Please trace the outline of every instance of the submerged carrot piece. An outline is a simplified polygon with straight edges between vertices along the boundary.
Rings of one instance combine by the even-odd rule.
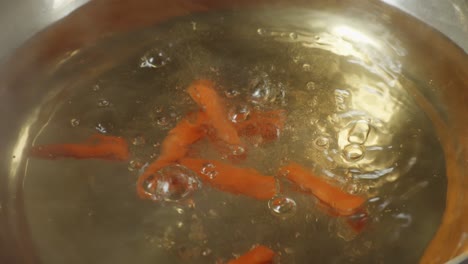
[[[264,112],[256,111],[250,114],[249,119],[239,123],[235,123],[234,125],[240,136],[252,137],[253,136],[261,136],[263,141],[266,142],[275,140],[279,137],[279,133],[283,130],[286,120],[286,112],[283,110],[275,110],[273,111]]]
[[[250,168],[243,168],[237,167],[217,161],[200,159],[184,158],[178,161],[182,165],[198,173],[200,178],[203,182],[223,191],[235,194],[240,194],[261,200],[267,200],[273,197],[276,192],[275,185],[275,181],[273,177],[263,175],[254,169]],[[215,171],[215,175],[210,178],[209,175],[205,175],[202,171],[209,164],[211,164],[210,170]]]
[[[127,142],[122,138],[113,136],[93,135],[84,142],[83,143],[69,144],[55,144],[34,146],[30,151],[30,155],[37,158],[48,159],[68,158],[81,159],[94,159],[115,160],[124,161],[129,159],[129,151]]]
[[[179,122],[173,129],[169,131],[167,136],[162,143],[161,152],[159,158],[149,165],[144,172],[138,179],[137,184],[137,192],[140,197],[144,199],[151,199],[152,195],[144,189],[145,182],[155,175],[154,174],[162,168],[173,163],[187,155],[190,145],[201,139],[205,134],[204,125],[206,121],[204,115],[200,115],[196,113],[191,113]]]
[[[275,254],[276,253],[267,247],[262,245],[259,245],[252,249],[248,252],[236,259],[230,261],[226,264],[269,264],[273,263],[273,259]]]
[[[241,146],[242,143],[238,134],[232,123],[228,120],[227,115],[222,98],[215,91],[213,82],[206,80],[199,80],[194,82],[188,87],[187,91],[191,97],[202,109],[206,114],[209,120],[210,125],[216,130],[217,137],[219,138],[228,144],[234,146]]]
[[[191,145],[205,136],[206,130],[203,126],[206,120],[204,115],[196,113],[191,113],[186,117],[179,122],[173,129],[168,132],[168,134],[162,143],[160,159],[162,159],[174,161],[185,156],[188,152],[190,145]]]
[[[280,173],[284,174],[290,180],[301,187],[303,189],[309,191],[323,203],[330,207],[337,214],[341,216],[349,216],[354,214],[361,208],[365,201],[362,197],[355,195],[349,194],[337,187],[332,185],[325,180],[312,174],[310,171],[295,163],[292,163],[280,169]]]

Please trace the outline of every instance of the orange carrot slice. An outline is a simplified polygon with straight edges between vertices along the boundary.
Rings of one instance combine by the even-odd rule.
[[[204,120],[204,115],[196,115],[195,120],[190,120],[192,114],[183,119],[171,130],[169,132],[167,136],[162,143],[160,159],[161,158],[174,161],[185,156],[189,149],[190,145],[191,145],[200,139],[205,135],[206,130],[203,126]]]
[[[236,259],[229,261],[228,264],[269,264],[273,263],[273,259],[276,253],[269,248],[265,246],[261,245],[255,247],[248,252]]]
[[[261,200],[267,200],[273,197],[276,192],[275,185],[275,181],[273,177],[263,175],[254,169],[250,168],[241,168],[217,161],[211,160],[184,158],[178,161],[182,165],[198,173],[199,176],[203,182],[223,191],[235,194],[240,194]],[[215,171],[213,178],[201,172],[209,163],[211,167],[210,170]]]
[[[280,169],[280,173],[287,176],[286,177],[290,180],[301,187],[303,189],[309,191],[323,203],[327,205],[340,216],[349,216],[354,214],[361,208],[365,201],[362,197],[355,195],[349,194],[337,187],[332,185],[325,180],[312,174],[310,171],[295,163],[292,163]]]
[[[191,113],[183,119],[171,130],[169,132],[167,136],[163,141],[159,158],[149,165],[144,172],[138,179],[137,184],[137,194],[144,199],[151,199],[152,195],[145,190],[144,186],[148,180],[156,174],[158,170],[177,161],[177,160],[186,156],[189,150],[190,145],[201,139],[205,134],[204,124],[206,123],[205,116],[194,113]]]
[[[127,142],[122,138],[113,136],[93,135],[83,143],[75,144],[54,144],[34,146],[30,151],[30,155],[35,158],[50,159],[68,158],[81,159],[96,159],[113,160],[124,161],[129,159],[129,151]]]
[[[234,125],[240,136],[250,137],[255,136],[261,136],[262,140],[265,142],[276,140],[283,129],[286,121],[286,112],[283,110],[275,110],[273,111],[264,112],[256,111],[250,114],[249,119],[242,122],[236,123]]]
[[[199,80],[194,82],[188,87],[187,91],[191,97],[202,109],[206,114],[210,122],[210,125],[214,127],[219,138],[231,146],[241,146],[242,143],[232,123],[228,120],[227,115],[222,98],[217,93],[214,88],[214,83],[208,80]]]

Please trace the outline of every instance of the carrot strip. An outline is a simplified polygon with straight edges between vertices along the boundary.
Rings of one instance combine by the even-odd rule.
[[[286,120],[286,112],[283,110],[276,110],[272,111],[264,112],[256,111],[250,114],[249,119],[242,122],[236,123],[234,125],[237,131],[240,136],[250,137],[255,136],[261,136],[264,142],[267,142],[275,140],[279,137],[279,133],[283,130]]]
[[[316,197],[323,203],[327,205],[340,216],[349,216],[354,214],[361,208],[365,201],[362,197],[346,193],[339,188],[330,184],[325,180],[312,174],[310,171],[295,163],[290,163],[290,164],[280,169],[280,173],[284,175],[290,180],[301,187],[301,188],[311,192]]]
[[[205,134],[205,130],[203,126],[206,122],[204,115],[192,113],[183,118],[172,130],[171,129],[162,144],[160,157],[149,165],[141,176],[137,179],[137,193],[141,199],[151,199],[152,195],[145,190],[144,187],[145,183],[152,177],[162,168],[175,162],[179,159],[185,157],[189,150],[190,145],[201,139]]]
[[[213,82],[206,80],[199,80],[194,82],[188,87],[187,91],[191,97],[202,109],[206,114],[210,122],[210,125],[213,126],[216,131],[218,137],[231,146],[241,146],[242,143],[232,123],[228,120],[227,115],[222,98],[215,91]]]
[[[70,158],[79,159],[94,159],[115,160],[124,161],[129,159],[129,151],[127,142],[122,138],[113,136],[93,135],[83,143],[71,144],[57,144],[41,145],[32,147],[29,154],[33,157],[37,158],[48,159]]]
[[[235,194],[240,194],[261,200],[267,200],[273,197],[276,192],[275,185],[275,181],[273,177],[263,175],[254,169],[250,168],[243,168],[237,167],[224,163],[218,161],[199,159],[184,158],[178,161],[182,165],[198,173],[199,176],[203,182],[223,191]],[[217,174],[210,178],[209,175],[206,175],[201,171],[209,164],[213,165],[211,169]]]
[[[196,115],[194,120],[190,120],[193,114],[188,114],[190,115],[183,119],[171,130],[170,130],[167,136],[162,143],[160,159],[161,158],[174,161],[185,156],[189,150],[189,146],[196,142],[204,136],[206,132],[205,128],[203,127],[204,121],[205,123],[204,115]]]
[[[248,252],[236,259],[230,261],[226,264],[269,264],[273,263],[273,259],[276,253],[269,248],[265,246],[261,245],[259,245],[252,249]]]

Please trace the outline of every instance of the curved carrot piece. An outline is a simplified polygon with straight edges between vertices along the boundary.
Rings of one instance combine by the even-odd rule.
[[[269,264],[273,263],[273,259],[276,253],[269,248],[265,246],[261,245],[259,245],[252,249],[248,252],[236,259],[230,261],[226,264]]]
[[[287,178],[304,189],[311,192],[316,197],[323,203],[330,207],[336,213],[341,216],[349,216],[354,214],[361,208],[365,201],[362,197],[355,195],[349,194],[337,187],[332,185],[325,180],[312,174],[310,171],[295,163],[290,163],[290,164],[280,169],[280,173],[286,175]]]
[[[54,144],[34,146],[30,151],[30,155],[37,158],[48,159],[68,158],[81,159],[94,159],[115,160],[124,161],[129,159],[129,151],[127,142],[122,138],[113,136],[93,135],[83,143],[71,144]]]
[[[175,162],[179,159],[185,157],[189,150],[190,145],[201,139],[205,134],[205,130],[203,126],[206,122],[204,115],[192,113],[183,118],[172,130],[171,129],[162,144],[160,157],[149,165],[144,172],[137,180],[137,194],[144,199],[151,199],[152,195],[143,189],[146,181],[153,177],[155,173],[162,168]]]
[[[249,119],[239,123],[235,123],[234,125],[240,136],[252,137],[253,136],[261,136],[264,142],[272,141],[275,140],[279,137],[279,133],[283,130],[286,120],[286,110],[275,110],[273,111],[264,112],[256,111],[251,113]]]
[[[271,198],[276,194],[275,181],[273,177],[263,175],[254,169],[250,168],[243,168],[237,167],[217,161],[200,159],[184,158],[178,161],[182,165],[198,173],[199,176],[203,182],[223,191],[235,194],[240,194],[261,200],[267,200]],[[212,178],[202,173],[203,168],[208,164],[211,164],[215,166],[211,170],[216,171],[216,175]]]
[[[216,131],[218,137],[228,144],[234,146],[241,146],[242,143],[232,123],[228,120],[227,115],[222,98],[217,93],[214,88],[214,83],[208,80],[199,80],[194,82],[188,87],[187,91],[191,97],[202,109],[206,114],[210,122],[210,125],[213,126]]]
[[[203,126],[205,122],[205,116],[197,113],[193,121],[189,119],[193,117],[193,114],[189,114],[186,118],[182,119],[173,129],[169,131],[167,136],[162,143],[161,149],[161,153],[160,158],[174,161],[185,156],[187,154],[189,146],[194,143],[200,139],[205,135],[206,131]]]

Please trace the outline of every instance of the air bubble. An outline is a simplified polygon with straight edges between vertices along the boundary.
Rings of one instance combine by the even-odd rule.
[[[348,136],[348,141],[351,143],[364,144],[368,137],[370,131],[370,127],[367,121],[363,120],[358,120],[351,129]]]
[[[239,94],[240,96],[240,92],[238,90],[234,89],[228,89],[230,90],[226,90],[225,93],[226,97],[229,98],[233,98],[238,96]]]
[[[171,60],[171,58],[169,57],[163,52],[157,49],[155,49],[148,51],[140,60],[140,67],[143,68],[159,68],[163,67],[168,64]]]
[[[292,40],[296,40],[298,38],[298,34],[295,32],[291,32],[289,35],[289,36]]]
[[[283,196],[276,196],[274,197],[268,201],[268,206],[272,214],[278,216],[283,217],[287,217],[291,216],[296,213],[297,206],[295,201],[291,198]]]
[[[257,34],[260,35],[264,35],[268,32],[266,30],[262,28],[258,28],[257,30]]]
[[[157,118],[156,123],[157,125],[163,128],[167,128],[170,124],[170,120],[169,118],[165,116],[162,116]]]
[[[306,83],[306,88],[308,91],[312,91],[316,89],[316,86],[315,82],[311,81],[310,81]]]
[[[152,199],[155,201],[163,201],[174,202],[179,201],[191,195],[195,191],[201,187],[201,184],[197,177],[196,173],[181,165],[172,165],[164,167],[160,170],[147,181],[144,186],[146,192],[152,195]]]
[[[201,254],[203,255],[201,256],[206,256],[204,257],[211,255],[212,251],[210,248],[207,248],[203,250]]]
[[[360,160],[364,155],[364,153],[365,151],[363,146],[358,144],[350,144],[346,146],[345,146],[343,150],[343,154],[346,160],[353,162],[356,161]]]
[[[129,162],[128,170],[130,171],[134,171],[138,170],[143,167],[143,162],[142,162],[139,160],[138,159],[134,159]]]
[[[329,138],[324,136],[319,136],[319,137],[315,139],[314,144],[316,147],[323,150],[323,149],[327,149],[329,145]]]
[[[293,56],[292,59],[293,62],[297,64],[300,62],[301,58],[300,56]]]
[[[162,106],[158,106],[154,108],[155,112],[158,113],[162,113],[164,109],[164,107]]]
[[[246,105],[239,105],[232,107],[229,111],[228,115],[230,120],[234,123],[239,123],[245,121],[249,118],[250,112],[250,107]]]
[[[302,66],[303,70],[307,72],[310,72],[312,68],[310,64],[306,63],[305,62]]]
[[[107,134],[108,132],[108,128],[101,123],[98,123],[95,127],[95,128],[99,133],[103,134]]]
[[[76,127],[79,126],[80,122],[80,120],[76,118],[74,118],[70,120],[70,123],[72,127]]]
[[[108,107],[110,104],[110,102],[108,100],[104,99],[100,99],[97,104],[98,106],[104,108],[104,107]]]
[[[410,226],[413,221],[413,219],[411,215],[407,213],[397,213],[399,214],[394,214],[392,215],[393,217],[396,221],[401,227],[406,227]]]
[[[259,80],[254,86],[253,92],[252,92],[250,97],[251,101],[253,104],[257,104],[259,105],[267,103],[270,101],[271,93],[271,85],[269,81],[263,80]]]
[[[213,179],[217,176],[218,172],[216,169],[215,165],[211,163],[206,163],[208,164],[204,164],[203,169],[202,167],[201,174],[202,174],[210,178],[211,179]]]
[[[183,208],[178,207],[174,207],[174,209],[177,213],[182,215],[183,213],[184,215],[184,211],[185,212]]]
[[[245,149],[241,146],[234,146],[232,149],[232,154],[235,156],[239,156],[244,154],[245,153]]]
[[[141,135],[137,136],[132,139],[132,144],[136,146],[140,146],[145,144],[146,143],[146,139]]]
[[[389,173],[385,178],[386,181],[389,182],[394,182],[398,179],[400,175],[397,173]]]

